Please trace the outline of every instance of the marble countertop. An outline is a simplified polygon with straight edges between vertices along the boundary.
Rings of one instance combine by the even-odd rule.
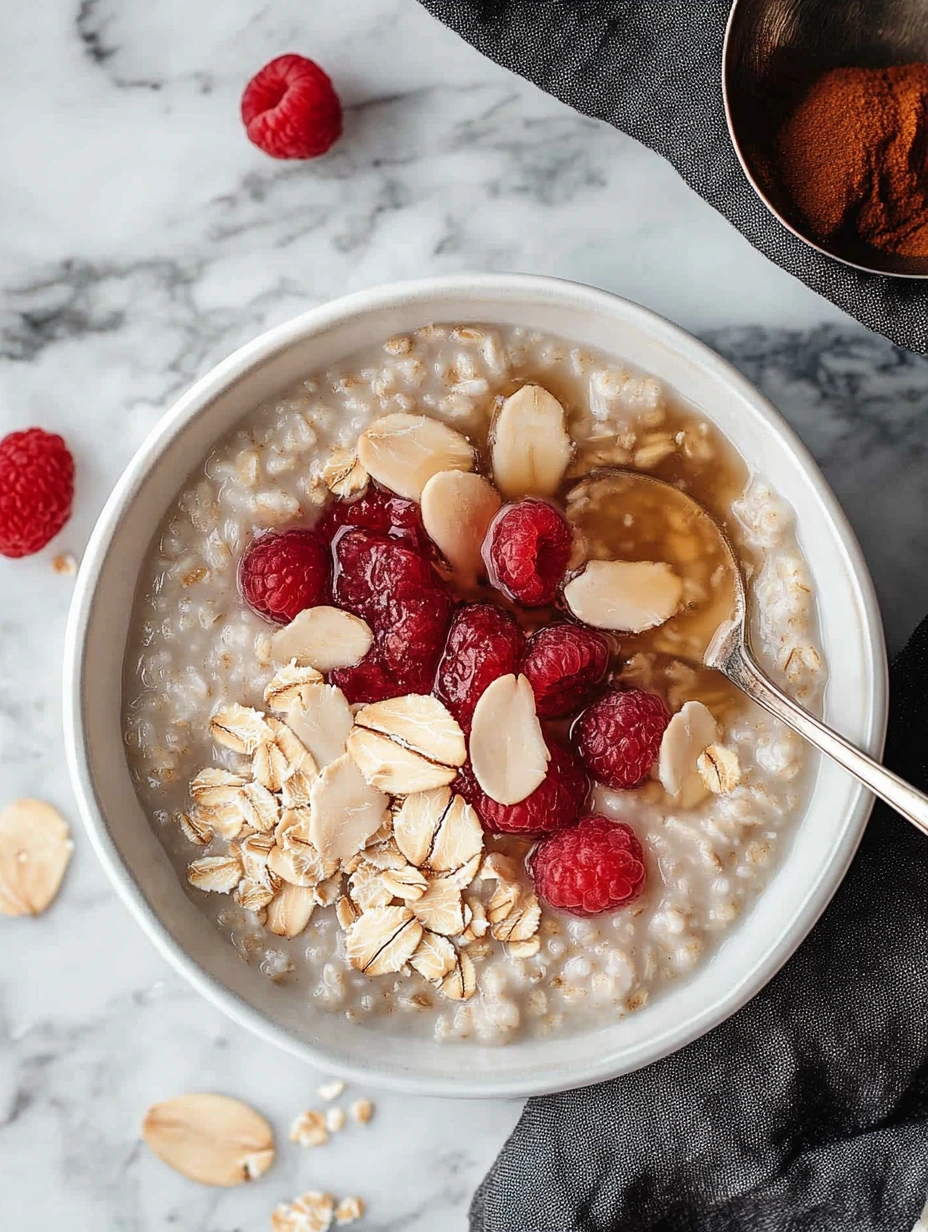
[[[177,0],[49,0],[5,6],[0,21],[0,163],[0,433],[35,424],[64,433],[77,456],[76,516],[52,549],[24,562],[0,561],[0,780],[3,800],[31,794],[49,798],[77,823],[64,768],[59,717],[59,657],[72,579],[52,573],[54,552],[80,553],[107,492],[135,448],[176,394],[223,355],[267,326],[345,291],[399,277],[473,269],[541,272],[587,281],[637,299],[705,338],[767,392],[815,452],[856,527],[878,584],[891,648],[898,647],[928,606],[923,528],[928,520],[928,360],[893,350],[763,259],[654,155],[609,128],[580,117],[480,57],[408,0],[276,0],[194,5]],[[376,1119],[313,1152],[285,1144],[279,1164],[260,1184],[230,1192],[201,1189],[170,1172],[139,1145],[138,1128],[147,1104],[189,1089],[217,1089],[248,1098],[267,1113],[284,1139],[290,1116],[311,1103],[320,1077],[247,1035],[210,1008],[167,967],[117,901],[78,828],[74,861],[56,905],[42,919],[0,921],[0,1227],[36,1229],[209,1232],[264,1228],[274,1203],[313,1186],[366,1197],[368,1232],[463,1230],[469,1196],[520,1113],[517,1103],[433,1101],[355,1090],[376,1100]],[[314,55],[329,69],[346,103],[346,136],[319,164],[276,164],[246,143],[236,113],[242,84],[262,63],[285,50]]]

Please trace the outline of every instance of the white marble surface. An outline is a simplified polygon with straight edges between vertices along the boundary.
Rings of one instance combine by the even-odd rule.
[[[921,478],[928,441],[928,362],[891,350],[759,256],[653,155],[612,130],[579,117],[478,56],[408,0],[227,0],[221,5],[177,0],[43,0],[0,7],[0,433],[34,424],[65,433],[78,459],[76,516],[52,549],[26,562],[0,561],[0,782],[3,798],[44,795],[75,817],[60,750],[58,660],[71,580],[51,573],[53,551],[80,551],[112,482],[159,414],[191,379],[260,329],[341,292],[392,278],[466,269],[539,271],[589,281],[640,300],[707,338],[769,392],[814,449],[854,519],[878,581],[892,645],[898,645],[928,605],[923,536],[928,500]],[[171,1173],[139,1145],[138,1125],[148,1103],[191,1088],[224,1090],[254,1100],[284,1136],[288,1118],[311,1100],[318,1077],[224,1021],[167,968],[119,905],[79,831],[74,860],[59,900],[43,919],[0,921],[0,1229],[209,1232],[265,1228],[272,1204],[310,1186],[366,1196],[369,1232],[463,1230],[470,1194],[518,1115],[516,1104],[413,1100],[377,1094],[377,1120],[312,1153],[286,1144],[274,1172],[257,1185],[233,1191],[202,1190]],[[346,135],[335,153],[317,164],[275,164],[245,142],[236,112],[243,82],[267,59],[291,49],[315,56],[332,72],[347,107]]]

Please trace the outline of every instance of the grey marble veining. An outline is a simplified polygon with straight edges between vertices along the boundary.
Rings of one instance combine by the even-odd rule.
[[[230,1],[198,6],[186,0],[45,0],[0,7],[0,251],[0,433],[35,423],[65,433],[78,461],[75,517],[51,549],[25,562],[0,561],[0,799],[44,795],[77,822],[64,770],[59,717],[59,658],[71,582],[49,568],[55,551],[80,553],[108,491],[131,454],[175,395],[219,358],[266,326],[344,291],[395,278],[470,269],[550,273],[593,283],[635,298],[701,335],[762,387],[807,440],[852,518],[877,580],[892,647],[898,646],[928,605],[923,539],[928,493],[921,477],[928,440],[928,361],[901,353],[857,326],[764,259],[683,185],[667,165],[621,134],[580,117],[479,57],[409,0]],[[60,900],[39,920],[0,920],[0,1229],[27,1226],[41,1232],[228,1232],[265,1227],[273,1203],[312,1186],[365,1196],[370,1232],[462,1232],[470,1194],[518,1115],[516,1104],[416,1100],[364,1090],[377,1101],[376,1121],[310,1153],[284,1142],[291,1115],[313,1102],[317,1076],[222,1019],[168,969],[116,900],[81,833]],[[201,1190],[170,1172],[138,1145],[138,1125],[148,1103],[194,1087],[240,1093],[268,1113],[283,1141],[278,1166],[258,1185],[227,1192]],[[332,72],[346,105],[346,137],[318,164],[277,164],[247,145],[237,116],[243,82],[267,59],[290,49],[316,56]]]

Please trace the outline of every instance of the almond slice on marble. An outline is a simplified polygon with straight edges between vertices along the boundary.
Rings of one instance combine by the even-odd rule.
[[[564,587],[564,597],[571,612],[579,620],[593,627],[613,631],[637,633],[659,626],[675,615],[679,609],[683,592],[683,581],[666,562],[595,560],[587,563],[582,571]]]
[[[69,827],[57,810],[45,802],[24,797],[8,805],[0,814],[0,913],[10,916],[39,915],[47,909],[56,896],[68,865],[73,848]]]
[[[443,878],[436,878],[430,881],[426,893],[419,898],[407,904],[423,927],[434,933],[445,936],[456,936],[464,930],[463,902],[461,888]]]
[[[536,712],[534,695],[527,677],[508,674],[493,681],[481,695],[474,710],[470,740],[470,757],[475,776],[483,791],[495,801],[502,804],[514,804],[523,800],[539,786],[545,777],[550,756]]]
[[[716,743],[719,732],[715,719],[705,705],[698,701],[688,701],[671,719],[662,737],[658,766],[660,782],[669,795],[683,808],[693,808],[706,798],[707,789],[697,769],[697,760],[709,746]]]
[[[210,720],[209,727],[213,740],[218,744],[235,752],[247,755],[253,755],[259,745],[272,739],[272,733],[261,712],[249,707],[245,707],[237,703],[231,703],[218,709]]]
[[[346,932],[346,953],[353,967],[371,976],[399,971],[415,952],[422,938],[422,928],[408,906],[382,906],[365,911]]]
[[[427,980],[433,983],[438,983],[455,968],[457,961],[457,952],[454,946],[446,937],[435,934],[425,930],[419,945],[409,961],[410,965]]]
[[[495,417],[491,432],[491,461],[495,483],[504,496],[511,500],[529,496],[551,496],[557,493],[573,454],[573,443],[567,431],[565,411],[560,402],[540,385],[527,384],[506,399]]]
[[[444,787],[430,791],[415,793],[406,797],[394,820],[394,838],[399,849],[412,864],[440,872],[447,872],[465,865],[481,852],[483,847],[483,831],[475,811],[462,798]]]
[[[347,738],[354,721],[350,705],[339,688],[321,683],[317,685],[304,687],[290,705],[286,713],[287,723],[311,754],[320,770],[345,754]]]
[[[321,480],[333,494],[342,499],[360,495],[366,490],[369,480],[368,472],[358,459],[356,450],[351,449],[337,448],[332,451],[321,473]]]
[[[321,673],[356,665],[369,650],[373,639],[372,631],[363,619],[334,606],[320,605],[303,610],[287,625],[273,634],[271,641],[272,657],[276,663],[300,666],[310,666]]]
[[[335,1201],[332,1195],[318,1191],[309,1191],[294,1199],[289,1203],[279,1203],[274,1209],[271,1215],[271,1232],[328,1232],[334,1219]],[[327,1134],[323,1141],[329,1140]]]
[[[142,1136],[147,1145],[163,1162],[189,1178],[207,1185],[226,1187],[257,1179],[270,1167],[275,1154],[273,1132],[266,1120],[246,1104],[222,1095],[200,1093],[182,1095],[150,1107],[143,1121]]]
[[[351,756],[344,754],[321,770],[312,787],[310,805],[311,812],[310,833],[313,844],[323,857],[334,860],[346,860],[360,850],[381,825],[389,804],[387,796],[368,782]]]
[[[286,714],[292,704],[300,699],[304,688],[316,685],[324,685],[324,679],[320,672],[308,665],[288,664],[279,668],[275,675],[267,685],[264,692],[264,702],[273,711]]]
[[[371,424],[360,436],[357,447],[358,459],[374,479],[402,497],[419,501],[427,481],[438,472],[452,470],[471,471],[474,465],[474,451],[464,436],[437,420],[424,415],[414,415],[401,412],[387,415]]]
[[[312,917],[316,904],[312,889],[284,882],[271,902],[267,905],[266,927],[277,936],[292,938],[302,933]]]
[[[421,512],[425,530],[448,562],[461,585],[472,586],[484,569],[481,548],[490,524],[501,506],[500,495],[486,478],[476,473],[452,470],[437,473],[426,483],[421,495]]]
[[[208,892],[229,893],[236,888],[243,875],[241,860],[236,852],[232,851],[227,855],[202,857],[188,865],[187,876],[188,882],[195,887]]]
[[[741,783],[741,767],[737,756],[730,748],[717,744],[710,744],[697,759],[696,765],[697,771],[705,787],[714,794],[726,794],[732,791]]]
[[[476,992],[476,974],[473,962],[466,953],[458,951],[456,955],[456,961],[454,969],[445,976],[440,985],[441,993],[450,999],[462,1001],[467,1000]]]
[[[451,782],[466,759],[466,746],[463,731],[441,702],[429,695],[411,694],[363,707],[355,716],[355,725],[347,740],[348,751],[369,783],[385,792],[402,795],[438,788]]]

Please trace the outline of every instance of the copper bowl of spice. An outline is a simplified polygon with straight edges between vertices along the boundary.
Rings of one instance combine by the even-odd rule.
[[[723,87],[729,132],[742,166],[762,201],[788,229],[822,253],[872,273],[904,277],[928,277],[928,0],[735,0],[728,24],[723,61]]]

